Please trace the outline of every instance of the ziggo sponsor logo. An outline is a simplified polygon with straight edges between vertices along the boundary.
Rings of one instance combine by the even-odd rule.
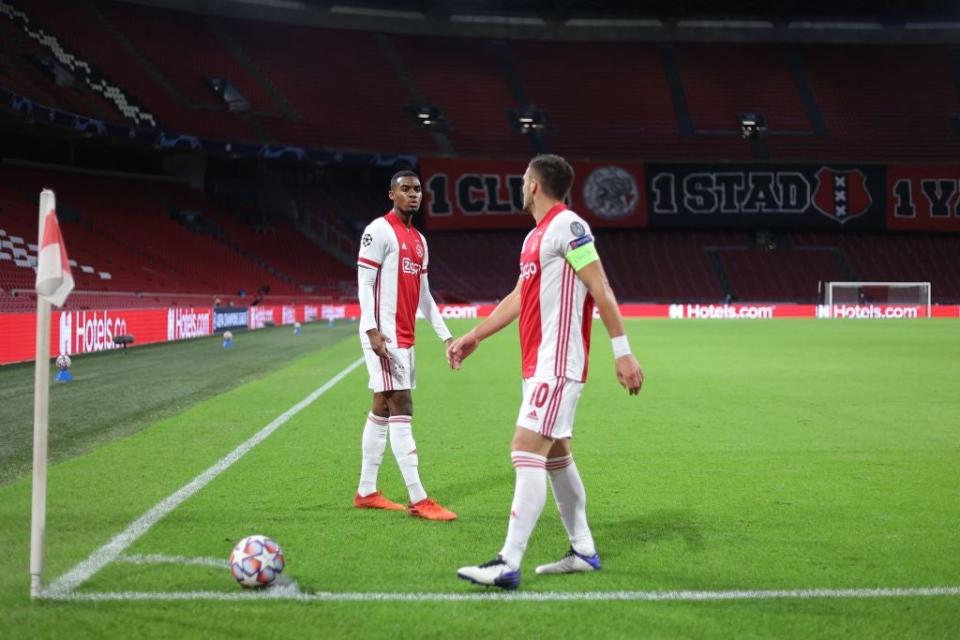
[[[422,266],[406,257],[403,257],[401,265],[402,271],[407,274],[416,275],[420,273]]]
[[[668,317],[678,319],[686,318],[697,319],[769,319],[774,317],[775,306],[747,305],[708,305],[692,304],[686,305],[674,304],[669,306]]]

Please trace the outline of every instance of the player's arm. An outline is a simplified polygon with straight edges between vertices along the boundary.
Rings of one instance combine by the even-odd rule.
[[[639,392],[643,383],[643,372],[636,358],[632,355],[625,332],[623,320],[614,294],[610,286],[593,242],[589,242],[567,253],[567,260],[576,271],[577,275],[587,288],[597,307],[600,317],[610,336],[614,352],[617,379],[633,396]]]
[[[452,335],[440,313],[439,309],[430,291],[427,274],[423,273],[420,277],[420,289],[419,308],[421,312],[430,324],[439,338],[448,345],[452,339]]]
[[[380,357],[389,357],[386,348],[386,343],[390,340],[380,333],[375,317],[375,285],[378,273],[377,268],[360,263],[358,267],[358,296],[360,307],[360,330],[368,336],[372,350]]]
[[[372,350],[380,357],[390,357],[385,345],[390,339],[381,334],[376,318],[375,288],[377,279],[384,257],[382,244],[377,237],[371,225],[365,229],[357,262],[358,270],[358,299],[360,306],[360,331],[368,336]]]
[[[462,361],[474,351],[481,341],[494,334],[510,324],[518,317],[520,312],[521,290],[522,280],[518,279],[517,285],[511,293],[504,297],[487,318],[465,335],[453,341],[447,349],[447,356],[448,362],[453,369],[459,369]]]

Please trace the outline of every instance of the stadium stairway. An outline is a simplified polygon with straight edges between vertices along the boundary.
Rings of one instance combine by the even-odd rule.
[[[252,78],[254,78],[268,95],[279,107],[283,117],[297,119],[301,117],[296,111],[290,101],[245,52],[240,44],[235,40],[229,34],[215,18],[208,16],[204,19],[210,30],[220,42],[224,49],[231,53]]]
[[[784,60],[789,70],[796,88],[807,119],[811,125],[813,134],[819,136],[827,136],[829,132],[809,80],[800,51],[795,46],[788,46],[783,49]]]
[[[49,50],[30,37],[11,20],[0,17],[0,86],[21,96],[47,106],[66,111],[95,117],[106,122],[121,123],[124,119],[121,113],[101,95],[90,89],[82,79],[76,78],[67,86],[58,85],[53,67],[63,67]]]
[[[530,156],[529,142],[511,126],[509,113],[515,104],[491,41],[471,38],[463,39],[440,37],[425,38],[405,35],[391,35],[390,39],[404,65],[408,68],[428,103],[440,107],[447,120],[447,134],[457,153],[498,157],[506,155],[517,157]]]
[[[179,111],[189,113],[203,112],[208,126],[212,115],[220,115],[219,137],[226,139],[244,139],[264,143],[271,142],[270,132],[257,120],[255,113],[275,110],[272,99],[232,54],[220,45],[221,41],[209,27],[209,21],[185,12],[164,11],[116,2],[99,4],[82,0],[89,11],[124,48],[130,56],[177,104]],[[238,88],[251,105],[251,111],[229,112],[224,103],[206,83],[206,78],[225,78]],[[183,133],[199,134],[204,131],[191,130]],[[157,38],[159,32],[169,37]]]
[[[728,276],[722,260],[716,247],[705,247],[707,258],[722,289],[725,297],[731,298],[735,295],[735,291]]]
[[[7,16],[15,22],[24,33],[47,49],[59,63],[70,69],[75,76],[114,105],[119,112],[135,124],[148,124],[155,127],[157,123],[155,116],[133,100],[128,92],[123,88],[117,86],[103,76],[102,69],[95,67],[85,56],[78,54],[82,50],[70,45],[67,41],[57,38],[49,28],[41,28],[33,14],[39,8],[50,8],[42,3],[30,4],[31,15],[7,4]]]
[[[678,68],[675,49],[672,45],[666,44],[661,46],[661,59],[679,130],[680,134],[686,136],[692,136],[695,132],[695,127],[691,116],[684,86]]]
[[[399,55],[391,39],[385,34],[376,34],[375,39],[379,48],[393,69],[398,79],[411,99],[413,104],[426,106],[430,104],[429,100],[424,96],[412,74]],[[448,154],[454,154],[455,150],[445,130],[445,128],[430,129],[430,135],[441,152]]]
[[[513,98],[516,107],[534,106],[529,98],[522,80],[517,72],[516,65],[509,44],[505,41],[494,41],[491,46],[496,55]],[[532,153],[548,153],[549,149],[545,139],[545,135],[536,132],[528,137]]]
[[[147,59],[128,36],[94,4],[85,0],[77,0],[78,4],[88,11],[95,21],[99,23],[124,51],[127,57],[141,67],[148,77],[163,89],[169,97],[176,101],[184,109],[191,107],[191,102],[181,93],[177,89],[151,61]]]

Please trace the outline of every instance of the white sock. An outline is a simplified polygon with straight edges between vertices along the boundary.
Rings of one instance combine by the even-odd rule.
[[[546,499],[546,458],[538,454],[520,451],[512,451],[511,456],[516,472],[515,492],[512,504],[506,540],[500,554],[506,563],[514,570],[519,569],[529,539],[543,509]]]
[[[369,412],[364,428],[362,438],[362,461],[359,487],[357,492],[361,496],[366,496],[376,492],[377,488],[378,471],[385,451],[387,440],[388,422],[387,418],[381,417]]]
[[[396,458],[405,483],[407,487],[411,503],[416,503],[426,498],[427,494],[420,480],[418,469],[418,456],[415,442],[412,433],[412,420],[411,416],[398,415],[389,417],[390,437],[391,447]]]
[[[563,457],[547,459],[546,463],[556,503],[573,549],[582,555],[591,556],[596,553],[595,544],[586,518],[586,492],[576,465],[571,455]]]

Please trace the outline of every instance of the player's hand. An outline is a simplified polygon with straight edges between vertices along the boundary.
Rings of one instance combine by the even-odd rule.
[[[367,333],[372,351],[382,358],[392,358],[387,348],[387,343],[392,341],[389,337],[383,335],[378,329],[375,328],[368,331]]]
[[[477,346],[479,345],[479,341],[473,331],[455,340],[448,346],[447,353],[447,360],[452,369],[457,370],[461,367],[462,361],[476,350]]]
[[[615,365],[617,378],[621,385],[628,390],[630,395],[637,395],[641,389],[644,379],[644,374],[636,358],[631,354],[627,354],[617,359]]]

